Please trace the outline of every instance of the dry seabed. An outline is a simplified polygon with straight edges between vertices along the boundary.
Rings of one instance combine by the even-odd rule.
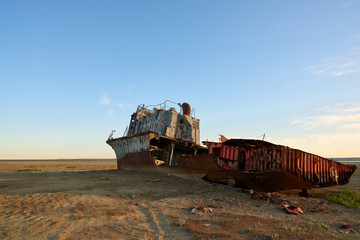
[[[305,198],[297,196],[297,191],[282,192],[277,193],[281,199],[300,207],[305,213],[301,215],[292,215],[286,214],[281,204],[271,203],[267,201],[251,199],[248,193],[239,192],[239,189],[200,180],[187,180],[164,174],[136,171],[114,170],[114,163],[109,161],[80,171],[75,170],[85,167],[84,161],[80,164],[67,162],[69,169],[65,164],[60,172],[54,163],[51,167],[45,163],[31,163],[38,169],[47,171],[31,172],[18,172],[14,169],[0,172],[0,239],[166,239],[313,239],[316,235],[316,239],[360,239],[360,210],[347,208],[315,197]],[[202,213],[191,213],[190,208],[196,206],[216,206],[212,212]],[[356,171],[350,184],[345,187],[359,190],[359,175]],[[345,234],[338,232],[343,222],[353,225],[351,233]],[[312,190],[310,193],[323,194],[338,188]],[[22,166],[17,165],[16,169],[23,169],[30,164]],[[102,170],[105,166],[110,170]],[[41,164],[47,165],[41,168]]]

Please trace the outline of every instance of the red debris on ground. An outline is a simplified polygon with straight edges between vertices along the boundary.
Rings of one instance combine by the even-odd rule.
[[[352,226],[350,224],[342,223],[341,228],[339,231],[342,233],[348,233],[352,230]]]
[[[200,213],[198,212],[205,213],[209,213],[210,211],[210,213],[215,209],[219,207],[216,206],[210,205],[206,207],[204,206],[200,206],[192,207],[190,208],[190,212],[195,213]]]
[[[251,190],[249,191],[251,199],[260,200],[264,200],[269,202],[274,199],[277,199],[277,196],[273,195],[272,195],[269,193],[267,193],[255,192]]]
[[[284,209],[287,213],[292,214],[300,215],[304,213],[303,212],[300,207],[290,206],[286,204],[285,206],[284,204]]]

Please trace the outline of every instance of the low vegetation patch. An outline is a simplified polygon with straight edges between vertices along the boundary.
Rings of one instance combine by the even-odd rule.
[[[330,226],[326,225],[328,224],[321,223],[319,226],[319,228],[324,228],[322,229],[329,230],[330,228]]]
[[[40,172],[41,170],[40,169],[30,168],[32,169],[28,168],[26,169],[21,169],[16,171],[19,172]]]
[[[344,205],[350,208],[360,208],[360,192],[356,190],[343,190],[334,194],[328,195],[325,196],[325,199],[332,202]]]
[[[186,220],[184,218],[180,218],[175,224],[176,226],[181,227],[182,227],[186,225]]]
[[[68,166],[65,168],[75,168],[75,166]]]

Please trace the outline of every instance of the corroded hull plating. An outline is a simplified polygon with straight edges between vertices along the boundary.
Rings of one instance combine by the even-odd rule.
[[[176,158],[181,155],[193,155],[196,153],[204,153],[205,148],[191,143],[192,142],[181,141],[168,137],[163,136],[152,132],[146,132],[129,137],[125,137],[108,140],[107,143],[114,149],[116,156],[118,169],[154,169],[168,167],[177,165]]]
[[[222,136],[220,142],[204,142],[208,148],[200,146],[200,121],[191,115],[192,111],[188,103],[178,104],[181,108],[179,113],[174,107],[167,110],[166,101],[158,108],[154,107],[152,111],[143,105],[138,106],[137,111],[131,115],[130,124],[124,137],[113,139],[111,133],[107,142],[115,151],[118,169],[140,169],[166,171],[173,174],[177,172],[181,175],[204,177],[213,181],[233,179],[242,187],[269,192],[291,189],[307,189],[319,187],[326,187],[347,184],[355,170],[357,166],[346,165],[312,154],[299,150],[280,145],[276,145],[265,141],[244,139],[232,139],[228,140]]]
[[[235,179],[239,185],[246,188],[251,188],[260,191],[270,192],[291,189],[308,189],[320,187],[326,187],[347,184],[356,169],[356,166],[340,164],[341,163],[299,150],[258,140],[232,139],[222,143],[208,143],[209,151],[212,154],[192,156],[181,156],[178,158],[179,166],[191,169],[206,169],[208,179],[216,181],[226,179]]]

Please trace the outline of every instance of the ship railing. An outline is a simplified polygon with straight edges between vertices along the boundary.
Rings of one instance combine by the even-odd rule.
[[[167,105],[167,103],[170,103],[175,105],[180,106],[180,110],[181,108],[181,104],[179,103],[174,102],[169,100],[165,100],[164,102],[159,104],[153,105],[149,105],[144,108],[148,109],[150,107],[159,107],[157,108],[166,110],[170,108],[172,106]]]

